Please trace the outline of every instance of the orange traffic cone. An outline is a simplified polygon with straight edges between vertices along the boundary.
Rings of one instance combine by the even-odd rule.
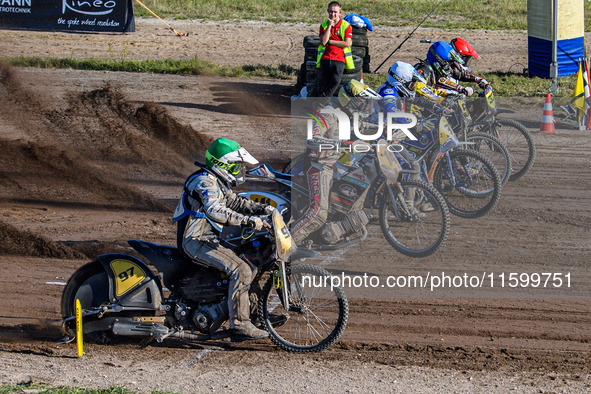
[[[547,92],[546,97],[540,129],[540,133],[556,134],[553,113],[551,98],[551,94]]]

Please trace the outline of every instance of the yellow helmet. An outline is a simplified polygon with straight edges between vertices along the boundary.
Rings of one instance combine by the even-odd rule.
[[[341,106],[351,112],[359,112],[362,116],[366,116],[370,115],[373,108],[373,101],[381,97],[373,90],[361,82],[356,80],[351,80],[343,85],[338,94],[338,100]]]

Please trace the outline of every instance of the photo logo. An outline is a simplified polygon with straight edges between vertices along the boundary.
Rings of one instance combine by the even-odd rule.
[[[351,131],[351,124],[355,138],[367,141],[370,140],[376,140],[383,136],[384,126],[384,115],[381,111],[378,115],[377,131],[373,134],[364,134],[360,132],[359,112],[354,112],[352,121],[346,113],[337,108],[323,108],[323,114],[331,114],[336,117],[338,124],[338,139],[344,141],[352,140]],[[386,117],[386,141],[393,141],[393,131],[402,131],[410,140],[418,140],[409,129],[417,125],[417,119],[415,115],[402,112],[389,112]],[[323,130],[327,130],[329,126],[327,121],[323,115],[317,111],[311,110],[305,114],[310,117],[307,121],[307,140],[313,139],[313,131],[315,124]],[[404,119],[404,123],[399,121]]]
[[[101,0],[94,0],[90,1],[86,0],[62,0],[62,13],[65,14],[67,10],[75,12],[81,14],[94,16],[103,15],[107,15],[111,13],[118,3],[114,0],[103,1]]]

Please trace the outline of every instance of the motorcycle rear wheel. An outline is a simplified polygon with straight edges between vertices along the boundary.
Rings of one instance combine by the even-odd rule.
[[[282,349],[292,352],[318,352],[327,348],[336,342],[344,331],[348,317],[348,302],[342,287],[331,287],[330,273],[321,267],[304,264],[297,264],[286,268],[290,310],[285,310],[282,301],[281,289],[275,289],[272,280],[267,281],[259,302],[259,314],[271,340]]]
[[[75,307],[76,299],[80,300],[82,310],[89,310],[98,307],[103,304],[109,303],[109,280],[106,272],[100,262],[95,260],[81,267],[70,277],[62,294],[61,307],[62,318],[65,319],[76,315]],[[105,326],[105,330],[88,329],[87,323],[99,321],[96,316],[90,315],[83,318],[83,330],[84,340],[90,342],[107,344],[115,342],[114,336]],[[75,320],[70,320],[65,325],[66,334],[71,337],[75,337],[76,333]],[[138,313],[128,312],[121,312],[117,316],[124,316],[139,315]],[[156,312],[142,312],[141,315],[148,316],[154,316]]]
[[[450,218],[448,209],[444,199],[441,195],[432,185],[420,180],[405,180],[400,183],[404,193],[393,192],[396,201],[391,201],[390,194],[387,190],[384,192],[380,206],[379,222],[383,235],[393,248],[406,256],[419,258],[431,255],[441,247],[447,238],[450,226]],[[415,194],[413,205],[416,212],[409,214],[403,212],[401,198],[405,199],[409,203],[411,199],[408,194],[412,190]]]

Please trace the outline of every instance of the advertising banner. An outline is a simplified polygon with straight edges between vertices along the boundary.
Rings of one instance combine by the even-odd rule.
[[[0,0],[0,29],[23,29],[46,30],[73,31],[120,32],[131,32],[135,31],[133,7],[133,0]]]

